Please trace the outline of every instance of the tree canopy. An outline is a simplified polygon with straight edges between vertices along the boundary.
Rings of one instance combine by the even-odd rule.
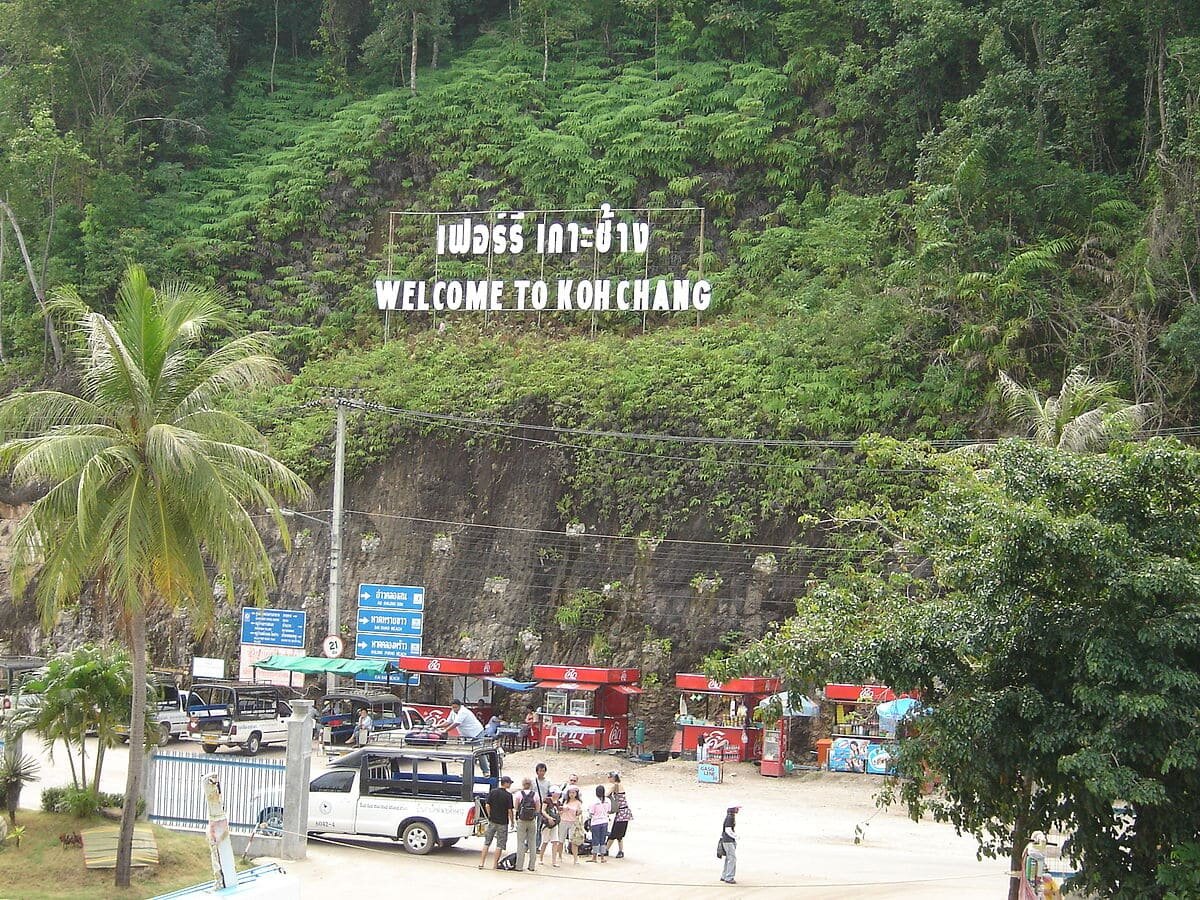
[[[15,394],[0,402],[0,470],[21,483],[40,483],[49,488],[24,514],[13,533],[13,588],[18,596],[30,585],[45,621],[50,624],[65,605],[79,602],[87,589],[93,602],[116,604],[128,626],[132,662],[131,747],[144,745],[147,680],[146,618],[151,608],[185,608],[202,627],[213,606],[213,571],[228,584],[237,583],[251,603],[263,603],[274,576],[250,507],[269,508],[286,542],[288,533],[278,508],[309,493],[303,481],[266,452],[264,439],[249,425],[220,406],[230,395],[278,377],[280,370],[262,335],[245,335],[211,348],[206,342],[222,324],[226,309],[221,295],[179,281],[154,288],[142,268],[131,264],[121,282],[114,320],[87,307],[72,288],[59,290],[54,306],[75,331],[78,395],[48,389]],[[116,882],[127,887],[135,803],[124,804]],[[126,797],[140,795],[142,753],[130,753]],[[67,715],[63,728],[86,720]]]
[[[783,669],[791,678],[877,678],[899,690],[919,692],[927,711],[912,722],[911,737],[899,746],[904,799],[915,817],[927,810],[977,838],[982,852],[1019,859],[1031,830],[1058,830],[1069,837],[1068,853],[1081,864],[1081,883],[1106,895],[1154,897],[1165,849],[1195,838],[1200,820],[1200,454],[1176,444],[1125,445],[1104,454],[1077,455],[1013,440],[998,447],[980,471],[949,459],[938,489],[904,518],[907,533],[899,554],[880,572],[850,572],[816,588],[799,606],[799,614],[766,640],[718,666],[721,672]],[[940,793],[921,791],[932,772],[943,781]]]

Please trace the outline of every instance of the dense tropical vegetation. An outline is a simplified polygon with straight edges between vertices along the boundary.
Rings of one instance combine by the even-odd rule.
[[[62,285],[74,285],[98,316],[154,306],[147,278],[124,267],[134,257],[166,283],[180,275],[229,292],[232,329],[265,331],[294,378],[275,388],[226,400],[208,422],[224,430],[230,408],[268,434],[278,455],[310,481],[326,474],[331,413],[307,403],[329,387],[357,387],[388,406],[609,429],[809,440],[808,444],[653,449],[606,435],[561,440],[564,521],[585,515],[611,532],[661,534],[701,514],[716,536],[742,541],[782,523],[811,543],[838,545],[788,627],[729,662],[781,665],[797,683],[852,670],[923,688],[939,705],[906,764],[952,772],[941,813],[1001,854],[1018,845],[1031,818],[1085,830],[1080,846],[1091,882],[1154,894],[1154,855],[1195,831],[1194,737],[1150,748],[1151,734],[1194,724],[1191,711],[1164,724],[1163,698],[1194,674],[1193,457],[1173,444],[1132,451],[1120,442],[1139,425],[1188,434],[1200,370],[1200,1],[956,0],[584,0],[202,0],[0,0],[0,380],[9,387],[76,378],[91,397],[102,341],[73,375],[70,318],[45,317]],[[593,206],[705,207],[710,239],[696,265],[715,281],[718,303],[702,320],[598,316],[595,337],[584,320],[454,318],[443,333],[424,318],[394,323],[388,343],[368,286],[385,267],[386,211]],[[352,472],[379,461],[414,432],[443,427],[400,414],[357,417],[349,447]],[[928,447],[992,436],[1009,426],[1054,449],[1009,444],[989,455],[930,456]],[[49,395],[32,427],[94,425],[65,395]],[[1148,813],[1118,855],[1110,802],[1119,795]],[[151,581],[134,579],[112,594],[137,624]],[[68,600],[83,570],[37,583],[48,608]],[[1159,880],[1184,885],[1192,845],[1181,843]],[[199,574],[173,595],[203,606],[212,594]],[[156,421],[119,415],[122,446]],[[991,718],[960,714],[975,695],[992,698]],[[837,615],[880,625],[847,635]],[[1096,686],[1118,693],[1121,707],[1102,708]],[[918,451],[867,432],[930,442]],[[920,638],[912,647],[893,644],[901,626]],[[990,752],[971,761],[954,755],[978,744]],[[503,441],[503,431],[478,430],[470,440]],[[1104,752],[1131,740],[1135,759]],[[156,383],[154,370],[119,402]],[[1056,715],[1088,719],[1069,730]]]
[[[92,589],[89,601],[114,605],[126,627],[130,653],[130,703],[120,702],[120,666],[89,668],[68,655],[55,660],[44,680],[42,737],[60,737],[83,750],[83,732],[94,725],[104,746],[116,724],[128,720],[131,748],[144,747],[148,688],[146,622],[155,609],[184,609],[203,628],[213,609],[213,575],[230,585],[236,580],[251,602],[262,603],[275,578],[248,507],[269,507],[286,542],[280,504],[306,496],[305,483],[266,452],[264,440],[250,425],[219,407],[230,395],[275,378],[280,370],[260,334],[238,337],[207,351],[203,342],[222,326],[223,299],[214,292],[177,281],[154,289],[142,268],[130,265],[119,286],[114,319],[86,307],[72,287],[59,290],[54,303],[72,329],[78,395],[48,389],[18,393],[0,403],[0,470],[19,483],[42,483],[49,488],[20,519],[12,537],[12,589],[18,597],[31,585],[45,624]],[[126,802],[123,811],[115,879],[128,887],[136,803]],[[107,685],[112,700],[91,711],[72,696],[74,676]],[[126,798],[140,798],[143,753],[130,752]],[[90,786],[81,755],[77,785]]]

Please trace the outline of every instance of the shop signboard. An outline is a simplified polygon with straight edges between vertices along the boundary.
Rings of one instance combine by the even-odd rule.
[[[717,784],[723,783],[723,767],[720,763],[706,762],[701,762],[697,764],[698,779],[698,783]]]
[[[831,744],[828,767],[830,771],[887,775],[894,774],[895,746],[889,743],[875,742],[857,738],[836,738]]]
[[[238,678],[244,681],[255,681],[284,685],[290,684],[291,673],[284,671],[255,670],[254,664],[274,655],[303,656],[305,652],[305,638],[307,613],[302,610],[279,609],[260,607],[245,607],[242,611]],[[209,671],[215,671],[216,667],[210,665]]]
[[[532,672],[534,679],[541,681],[557,681],[567,683],[598,684],[636,684],[640,678],[640,670],[635,668],[622,669],[579,666],[535,665]]]

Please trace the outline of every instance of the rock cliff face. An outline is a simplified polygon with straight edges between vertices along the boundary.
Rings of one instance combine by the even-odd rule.
[[[649,690],[641,699],[640,715],[651,725],[651,736],[661,739],[677,702],[672,673],[693,670],[702,657],[735,632],[752,638],[791,609],[790,600],[801,592],[807,567],[769,545],[786,545],[795,536],[782,530],[760,534],[761,547],[717,542],[698,514],[694,522],[658,541],[611,535],[603,522],[564,523],[557,507],[563,490],[555,460],[546,454],[468,446],[430,437],[412,440],[387,463],[346,484],[340,633],[353,648],[357,584],[366,582],[425,585],[427,593],[424,650],[429,655],[497,657],[520,678],[534,662],[640,667]],[[279,585],[271,605],[307,610],[310,653],[327,632],[328,526],[301,518],[290,519],[293,544],[288,552],[265,517],[264,532]],[[155,664],[186,668],[191,655],[224,656],[236,672],[241,604],[236,584],[231,593],[218,586],[218,615],[207,633],[197,637],[184,613],[155,617],[150,638]],[[120,628],[115,616],[91,599],[43,633],[29,600],[13,600],[6,580],[0,619],[11,652],[49,652],[84,640],[112,636]],[[0,510],[0,566],[12,525],[30,498],[10,496]],[[320,486],[310,515],[328,521],[330,485]]]

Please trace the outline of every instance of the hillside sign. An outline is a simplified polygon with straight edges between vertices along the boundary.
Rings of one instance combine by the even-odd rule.
[[[500,211],[465,213],[393,213],[388,256],[388,276],[375,281],[377,305],[381,312],[500,312],[504,311],[611,312],[703,312],[712,302],[712,284],[703,277],[704,211],[700,208],[617,210],[606,203],[596,210],[550,211]],[[409,272],[432,269],[432,277],[392,277],[398,241],[396,217],[421,217],[418,228],[426,246],[411,247],[413,219],[401,219],[401,230],[409,232]],[[695,220],[673,230],[664,224],[664,240],[656,246],[651,218],[659,221],[685,213]],[[665,259],[671,272],[650,274],[651,260]],[[697,251],[682,253],[668,245],[694,242]]]

